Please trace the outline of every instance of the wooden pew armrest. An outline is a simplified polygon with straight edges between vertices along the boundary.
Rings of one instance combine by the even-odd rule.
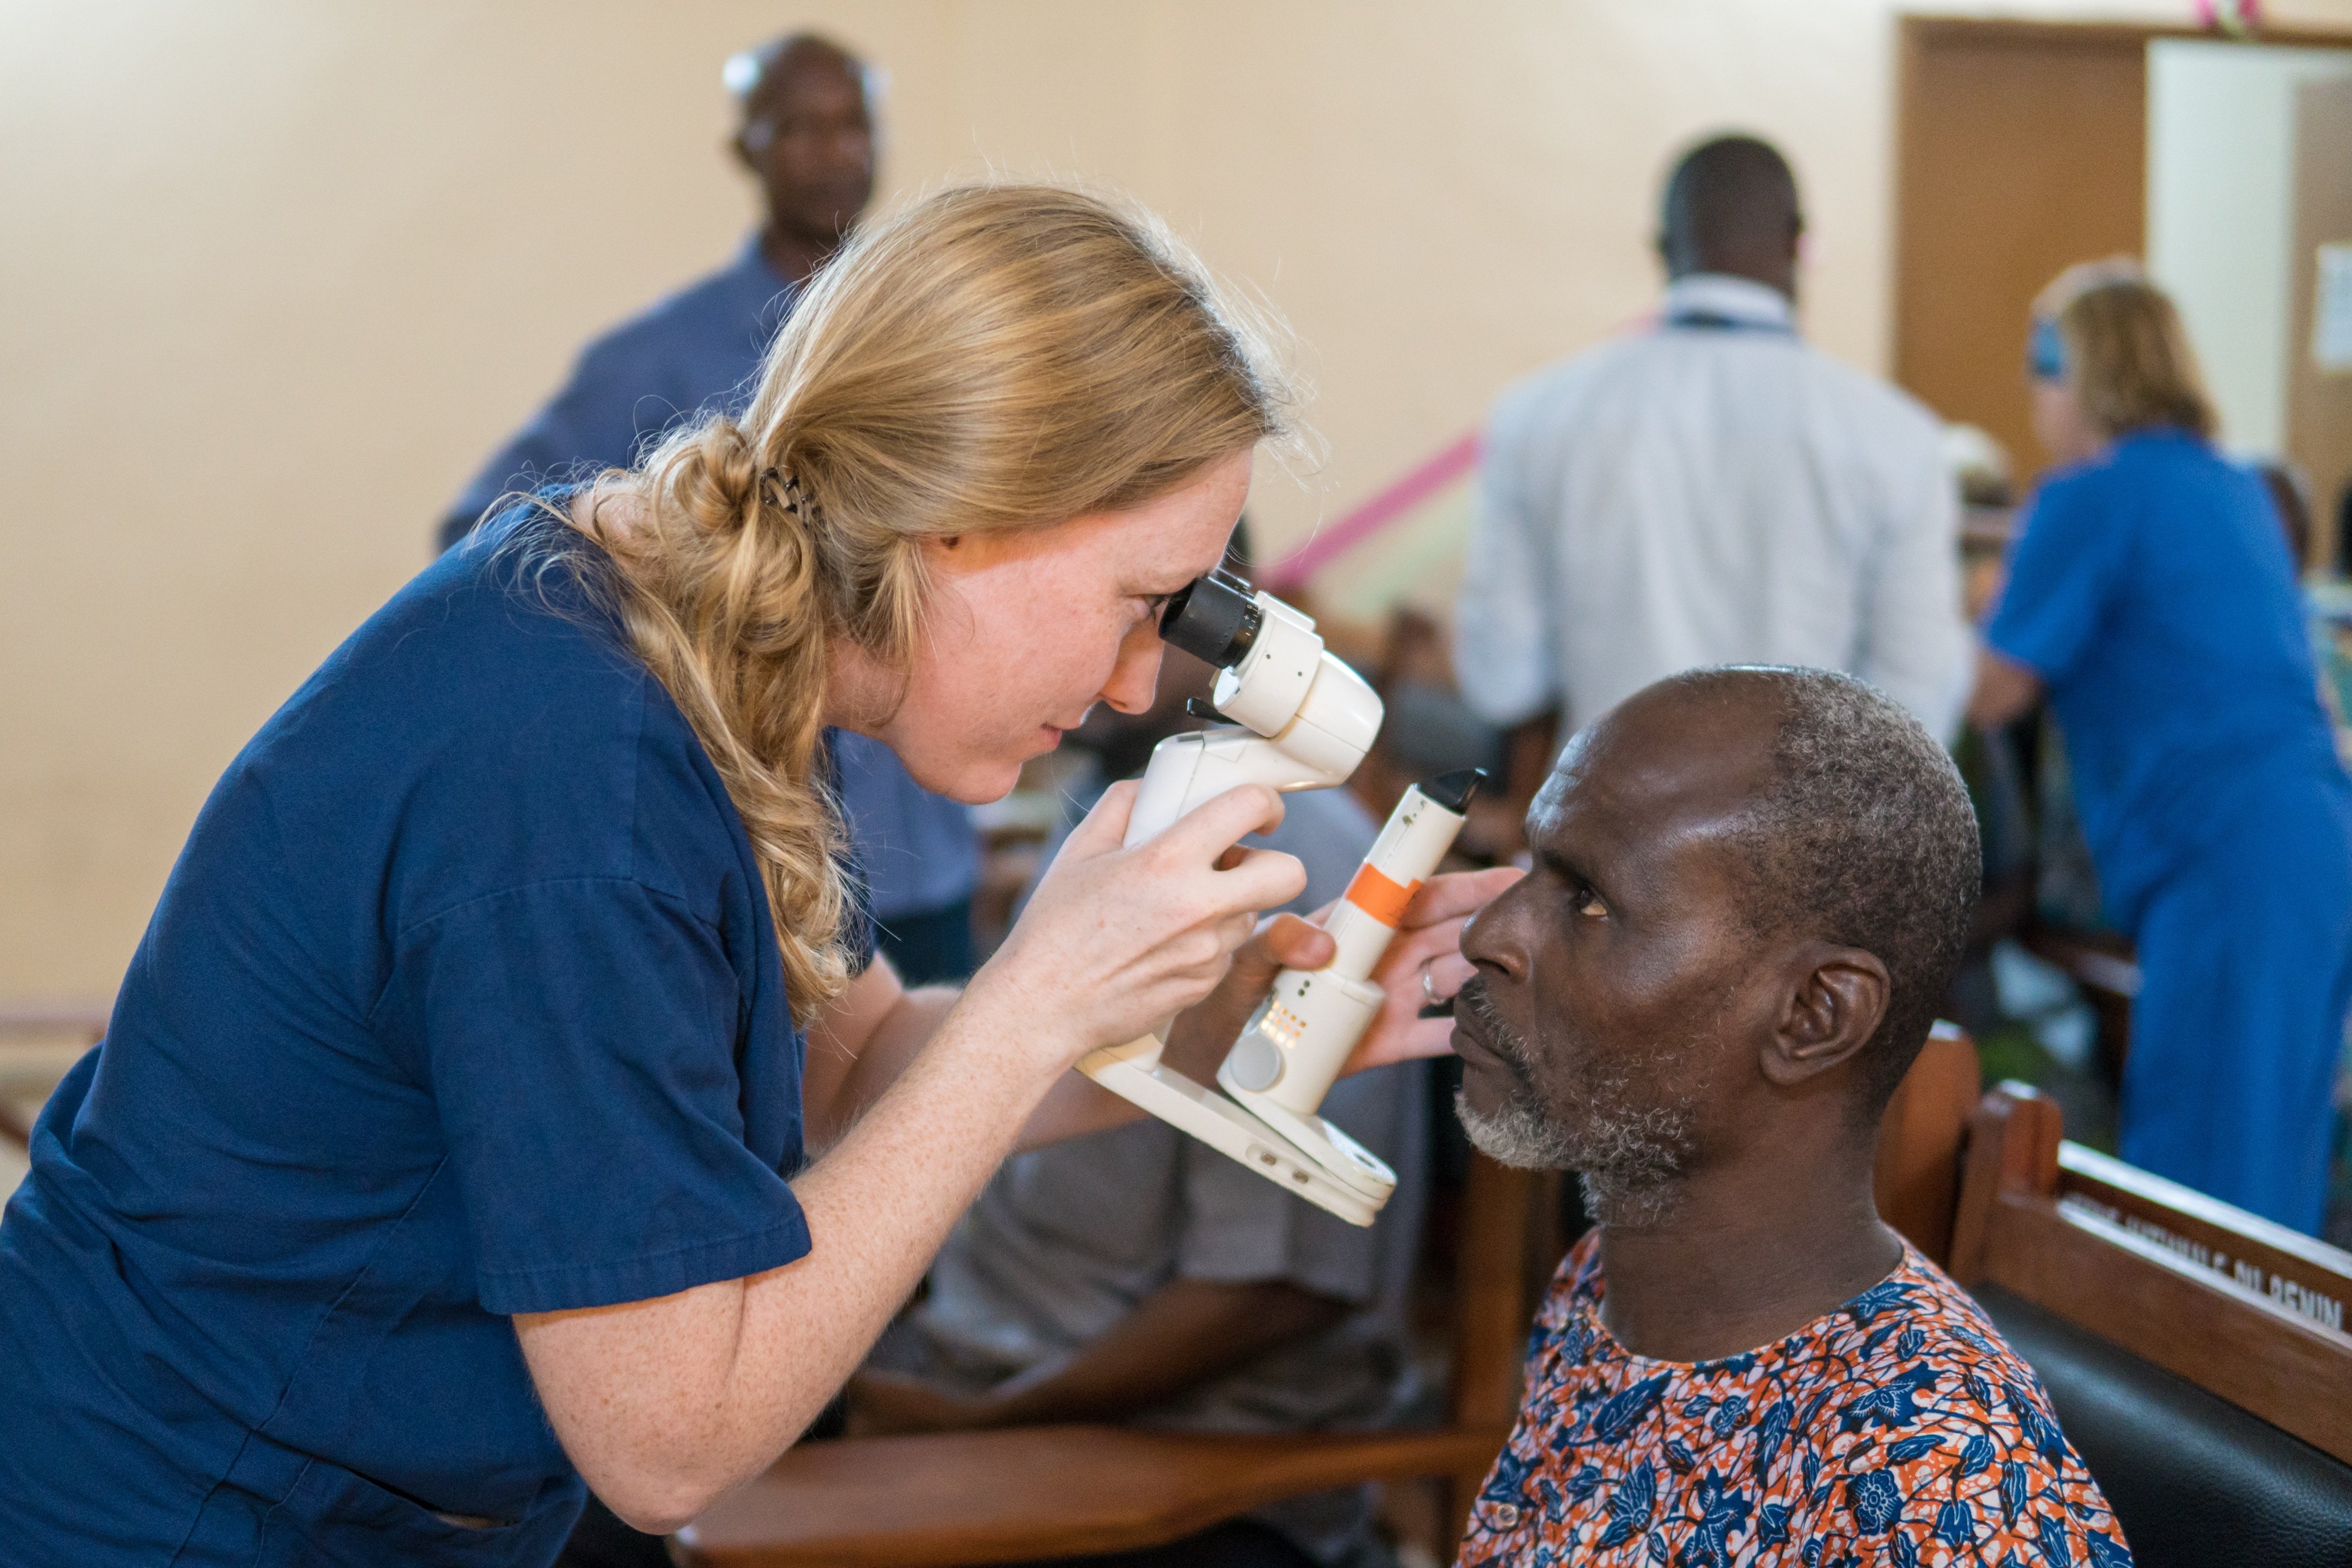
[[[676,1539],[675,1555],[696,1568],[816,1568],[816,1564],[907,1568],[1010,1561],[1039,1555],[1039,1520],[1051,1519],[1055,1551],[1068,1553],[1119,1551],[1164,1542],[1278,1499],[1370,1480],[1427,1476],[1483,1477],[1507,1435],[1507,1428],[1251,1436],[1143,1431],[1103,1426],[1070,1425],[814,1443],[793,1450],[767,1473],[709,1510]]]

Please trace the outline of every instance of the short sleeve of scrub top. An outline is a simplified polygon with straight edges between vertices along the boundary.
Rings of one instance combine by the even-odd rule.
[[[808,1228],[788,1185],[744,1141],[743,1084],[713,1041],[732,1039],[743,999],[717,931],[680,899],[629,880],[573,879],[511,890],[471,903],[408,935],[388,1013],[417,1046],[411,1065],[431,1088],[464,1210],[482,1310],[494,1313],[538,1312],[652,1298],[789,1262],[809,1250]]]
[[[2064,679],[2097,635],[2112,593],[2117,591],[2129,517],[2081,475],[2052,480],[2037,496],[2025,515],[2011,552],[2007,578],[1985,631],[1986,641],[1999,653],[2032,669],[2048,684]]]
[[[789,1181],[802,1167],[802,1035],[791,1013],[759,862],[714,767],[663,688],[621,645],[609,614],[564,571],[519,568],[511,512],[411,582],[335,653],[241,752],[206,801],[127,973],[105,1040],[74,1067],[34,1129],[31,1173],[0,1221],[0,1376],[15,1411],[0,1427],[0,1510],[26,1561],[268,1564],[330,1560],[539,1564],[558,1549],[583,1491],[539,1406],[509,1315],[643,1300],[793,1262],[813,1244]],[[860,967],[873,949],[862,915],[845,941]]]

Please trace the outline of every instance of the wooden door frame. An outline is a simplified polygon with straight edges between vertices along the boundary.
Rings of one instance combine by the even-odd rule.
[[[2186,24],[2116,21],[2072,22],[1904,13],[1897,16],[1895,138],[1888,177],[1892,189],[1886,242],[1890,249],[1885,325],[1889,374],[1900,380],[1906,366],[1904,304],[1906,298],[1906,204],[1917,194],[1906,188],[1906,171],[1924,134],[1922,78],[1927,55],[1938,46],[2015,47],[2055,51],[2074,47],[2104,53],[2125,47],[2142,49],[2156,40],[2178,40],[2352,50],[2352,26],[2282,26],[2239,36]],[[2145,254],[2145,223],[2136,251]]]
[[[2009,43],[2022,45],[2078,45],[2103,48],[2170,39],[2352,50],[2352,26],[2335,27],[2293,26],[2264,29],[2242,36],[2178,24],[2048,21],[1905,13],[1898,16],[1895,154],[1891,162],[1896,184],[1889,238],[1900,234],[1904,148],[1917,141],[1918,77],[1925,50],[1940,42]],[[1890,305],[1899,294],[1899,278],[1889,293]]]
[[[2169,39],[2226,43],[2333,48],[2352,48],[2352,26],[2269,26],[2250,34],[2237,35],[2180,24],[2049,21],[1906,13],[1899,16],[1900,79],[1906,86],[1920,48],[1936,41],[2001,42],[2034,44],[2077,42],[2102,47]]]

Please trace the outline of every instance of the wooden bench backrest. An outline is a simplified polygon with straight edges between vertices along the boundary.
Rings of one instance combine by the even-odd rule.
[[[1473,1150],[1463,1186],[1454,1285],[1453,1341],[1448,1404],[1451,1426],[1466,1429],[1507,1429],[1516,1418],[1520,1392],[1521,1364],[1529,1329],[1530,1276],[1541,1218],[1535,1198],[1546,1186],[1535,1173],[1507,1167]]]
[[[2343,1304],[2352,1298],[2352,1256],[2063,1140],[2058,1105],[2026,1085],[2006,1082],[1986,1095],[1972,1122],[1949,1268],[1962,1285],[1995,1284],[2352,1464],[2352,1336],[2343,1332]]]
[[[1940,1263],[1948,1258],[1960,1182],[1961,1157],[1967,1129],[1982,1091],[1978,1055],[1973,1040],[1955,1025],[1938,1022],[1888,1104],[1882,1119],[1874,1171],[1874,1191],[1881,1217],[1913,1242],[1924,1255]]]

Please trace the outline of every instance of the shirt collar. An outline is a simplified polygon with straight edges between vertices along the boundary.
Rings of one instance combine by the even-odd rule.
[[[1720,274],[1694,273],[1671,282],[1665,292],[1661,308],[1662,317],[1697,314],[1794,330],[1793,307],[1789,298],[1769,286],[1747,278]]]
[[[793,287],[769,262],[761,245],[761,230],[756,228],[744,239],[732,269],[749,280],[764,286],[764,292],[770,295],[786,290]]]
[[[762,343],[781,327],[797,296],[798,289],[772,267],[761,246],[761,231],[755,229],[744,241],[734,262],[722,273],[743,302],[743,308],[757,320],[757,332]]]
[[[2161,423],[2154,423],[2137,427],[2115,438],[2114,444],[2120,445],[2137,443],[2207,445],[2207,440],[2193,431],[2179,426]]]

